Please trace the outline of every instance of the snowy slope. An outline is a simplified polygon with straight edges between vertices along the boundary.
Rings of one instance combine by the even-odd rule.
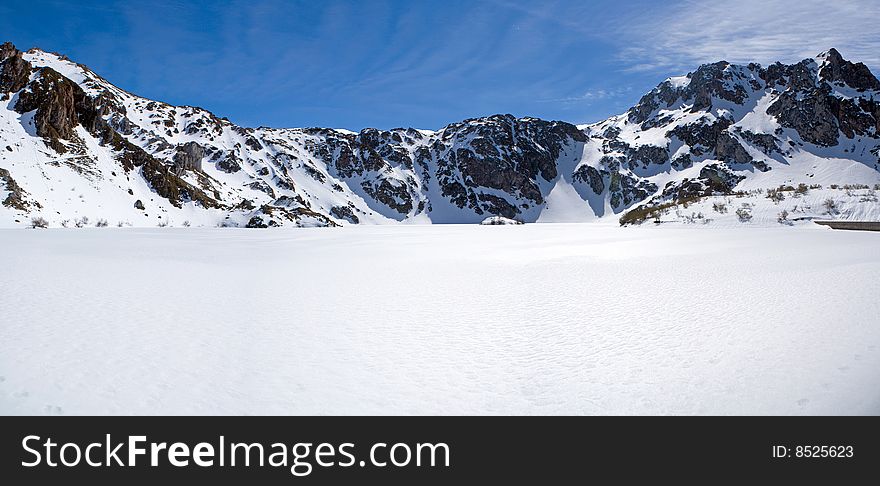
[[[877,234],[821,228],[621,228],[610,219],[607,224],[355,226],[332,231],[261,232],[231,229],[124,228],[30,231],[0,230],[0,298],[13,317],[0,326],[0,414],[833,414],[880,414],[880,344]]]
[[[476,223],[494,215],[531,222],[569,222],[621,217],[631,210],[665,205],[666,221],[682,221],[675,211],[682,202],[707,204],[710,198],[804,184],[819,187],[813,194],[833,199],[829,185],[880,185],[880,83],[863,65],[850,63],[833,50],[794,65],[738,66],[722,62],[701,66],[696,72],[666,80],[626,113],[595,124],[582,126],[502,115],[466,120],[434,131],[409,129],[350,131],[319,128],[242,128],[201,108],[170,105],[132,95],[64,56],[35,49],[23,53],[6,43],[0,50],[4,97],[0,111],[0,226],[25,226],[35,217],[45,218],[50,226],[73,226],[85,216],[91,225],[102,219],[113,225],[154,226],[319,226],[396,223]],[[869,197],[844,203],[845,209],[825,217],[879,219],[878,205]],[[753,224],[776,224],[777,204],[755,197]]]

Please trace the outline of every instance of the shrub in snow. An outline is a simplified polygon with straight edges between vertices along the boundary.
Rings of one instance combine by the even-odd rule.
[[[796,194],[802,195],[806,195],[809,191],[809,187],[805,184],[804,183],[800,183],[795,190]]]
[[[75,220],[75,225],[77,228],[81,228],[88,225],[89,223],[89,218],[85,216],[83,216],[83,217],[77,220]]]
[[[485,219],[479,224],[484,225],[518,225],[525,224],[521,221],[520,221],[500,216],[493,216]]]
[[[788,219],[789,214],[787,210],[783,210],[778,214],[777,221],[781,224],[790,224],[790,222]]]
[[[621,226],[632,224],[640,224],[649,218],[654,218],[654,222],[658,224],[662,223],[660,219],[662,215],[668,214],[672,207],[676,207],[676,202],[667,202],[657,205],[645,205],[639,206],[625,213],[619,220]],[[677,214],[680,218],[680,213],[678,209]]]
[[[191,223],[187,220],[182,223],[183,228],[184,227],[188,227],[187,228],[191,226]]]
[[[107,227],[108,225],[108,223],[106,219],[100,219],[96,222],[95,226],[100,228]]]
[[[163,228],[168,226],[169,224],[170,223],[166,220],[167,221],[161,221],[158,223],[158,227]]]
[[[739,208],[737,209],[736,214],[740,222],[746,222],[751,221],[752,217],[750,205],[744,204]]]
[[[47,228],[48,226],[48,221],[45,219],[41,217],[35,217],[31,219],[31,224],[32,228],[36,229],[37,228]]]
[[[718,213],[723,214],[727,213],[727,205],[724,203],[715,202],[714,204],[713,202],[713,210]]]
[[[838,209],[836,204],[834,200],[829,198],[823,202],[823,206],[826,210],[826,214],[833,215],[838,213]]]
[[[684,223],[689,224],[694,224],[698,222],[703,222],[705,225],[704,216],[701,211],[696,214],[692,212],[689,216],[684,216]]]
[[[785,195],[781,189],[768,189],[766,197],[772,201],[777,204],[785,199]]]

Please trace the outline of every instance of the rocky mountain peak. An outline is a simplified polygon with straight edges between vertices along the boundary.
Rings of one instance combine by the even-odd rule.
[[[0,45],[0,60],[4,60],[9,57],[16,54],[16,53],[20,53],[16,47],[12,43],[7,41]]]
[[[758,71],[754,65],[744,66],[734,65],[723,60],[714,63],[704,64],[694,71],[682,77],[670,78],[661,83],[653,90],[640,99],[639,103],[628,112],[630,122],[641,124],[647,129],[656,124],[655,116],[658,110],[673,108],[677,105],[689,105],[691,113],[713,108],[715,99],[737,104],[742,104],[750,91],[761,88],[758,82]]]
[[[15,92],[23,88],[27,83],[32,70],[30,64],[22,58],[22,53],[11,42],[5,42],[0,47],[0,92],[5,93]]]
[[[819,64],[819,78],[830,83],[840,83],[860,91],[871,90],[876,90],[880,91],[880,80],[877,79],[866,65],[862,63],[853,63],[844,59],[840,52],[833,48],[817,56]]]

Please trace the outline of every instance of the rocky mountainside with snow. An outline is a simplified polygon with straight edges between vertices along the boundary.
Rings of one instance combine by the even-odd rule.
[[[877,184],[880,159],[880,83],[865,65],[848,62],[833,48],[815,58],[791,65],[778,63],[765,68],[756,64],[740,66],[722,62],[704,65],[689,75],[667,79],[624,114],[584,128],[590,140],[574,177],[589,183],[595,191],[610,191],[609,206],[617,212],[640,202],[644,208],[691,201],[714,195],[742,194],[750,190],[793,189],[801,183],[818,190],[822,184],[870,189]]]
[[[650,217],[659,220],[681,205],[704,204],[715,198],[751,197],[750,212],[775,215],[780,197],[764,197],[765,189],[802,198],[793,210],[811,217],[823,212],[842,218],[877,218],[880,214],[873,186],[880,184],[880,83],[864,65],[851,63],[834,50],[792,65],[734,65],[724,62],[706,65],[685,76],[667,79],[624,114],[589,126],[501,115],[466,120],[435,131],[408,129],[351,131],[322,128],[243,128],[198,107],[170,105],[132,95],[64,56],[33,49],[23,53],[7,42],[0,49],[0,226],[30,225],[35,217],[52,226],[116,225],[149,226],[330,226],[363,223],[477,223],[493,216],[526,221],[585,221],[609,216],[636,223]],[[819,202],[837,201],[832,209]]]

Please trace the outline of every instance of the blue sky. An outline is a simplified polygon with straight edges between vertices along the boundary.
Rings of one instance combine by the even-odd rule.
[[[348,128],[412,126],[433,129],[468,117],[505,113],[581,123],[595,121],[625,110],[667,76],[687,73],[701,63],[725,59],[734,62],[795,61],[835,46],[849,59],[865,62],[877,73],[880,64],[880,3],[875,0],[745,0],[721,3],[709,0],[651,1],[383,0],[283,1],[279,0],[114,2],[81,0],[77,2],[45,1],[7,2],[0,6],[0,32],[22,50],[35,46],[69,55],[121,87],[139,95],[172,103],[202,106],[243,126],[320,126]]]

